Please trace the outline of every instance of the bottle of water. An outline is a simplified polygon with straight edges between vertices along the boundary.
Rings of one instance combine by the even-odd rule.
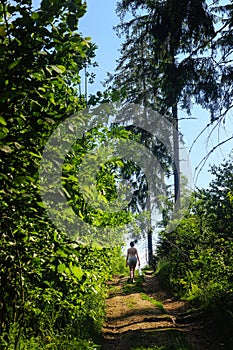
[[[142,271],[140,265],[138,269],[139,273],[139,277],[140,276],[142,275]]]

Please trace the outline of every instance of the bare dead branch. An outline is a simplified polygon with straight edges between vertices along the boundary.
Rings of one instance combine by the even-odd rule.
[[[228,142],[233,139],[233,134],[232,136],[225,140],[219,143],[210,150],[205,157],[202,158],[202,159],[196,167],[194,173],[194,175],[197,170],[198,170],[197,175],[195,175],[196,180],[197,179],[201,171],[205,165],[207,161],[210,156],[216,149],[220,147],[224,144]],[[200,168],[198,171],[199,166]]]

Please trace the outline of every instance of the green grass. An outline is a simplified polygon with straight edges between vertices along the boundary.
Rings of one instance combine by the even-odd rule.
[[[125,284],[122,289],[124,294],[126,294],[139,293],[143,291],[143,285],[144,277],[142,276],[138,276],[137,278],[136,276],[136,281],[135,283],[131,283],[128,281],[129,282]]]
[[[163,302],[158,301],[152,297],[151,297],[144,293],[141,293],[141,299],[144,300],[150,301],[150,302],[158,308],[164,313],[166,312],[162,303]]]
[[[136,308],[134,307],[138,304],[132,299],[127,299],[129,300],[126,300],[127,307],[130,308]]]
[[[120,294],[121,292],[121,288],[118,286],[110,286],[108,292],[109,296],[115,294]]]

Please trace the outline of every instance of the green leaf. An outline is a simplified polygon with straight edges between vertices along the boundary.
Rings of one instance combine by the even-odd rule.
[[[21,59],[20,57],[19,59],[17,59],[7,67],[11,70],[12,69],[20,63]]]
[[[55,71],[60,74],[64,73],[66,70],[66,68],[64,66],[60,65],[50,65],[50,69],[51,68]]]
[[[9,132],[9,130],[7,128],[3,127],[4,128],[0,128],[0,139],[2,139],[6,137]]]
[[[3,125],[7,125],[7,123],[5,119],[1,116],[0,117],[0,123]]]
[[[59,264],[57,268],[59,270],[57,271],[61,273],[64,272],[66,270],[67,266],[63,263]]]
[[[68,180],[74,182],[78,183],[79,182],[77,177],[73,175],[70,175],[68,178]]]
[[[60,250],[57,250],[56,254],[57,252],[57,256],[58,255],[61,257],[67,257],[68,256],[63,250],[59,249]]]
[[[32,152],[30,152],[28,153],[34,157],[41,158],[41,156],[42,155],[38,154]]]
[[[45,208],[45,204],[42,202],[37,202],[37,205],[40,207]]]
[[[71,266],[70,269],[71,271],[77,279],[81,280],[81,279],[84,274],[83,270],[77,266]]]
[[[38,12],[34,12],[31,14],[31,18],[34,20],[38,19],[39,17],[39,13]]]

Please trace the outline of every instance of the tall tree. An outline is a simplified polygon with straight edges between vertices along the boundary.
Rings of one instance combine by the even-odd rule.
[[[120,59],[119,59],[115,74],[112,78],[113,86],[125,90],[127,101],[149,105],[163,113],[170,113],[175,130],[178,130],[178,108],[185,108],[189,113],[194,100],[214,113],[219,96],[219,88],[218,81],[219,73],[215,66],[215,51],[210,49],[209,43],[215,38],[216,32],[214,24],[215,17],[211,12],[211,7],[207,7],[207,2],[202,0],[196,1],[185,0],[181,1],[144,1],[140,0],[130,1],[118,1],[117,10],[122,22],[117,28],[119,35],[125,35],[125,41],[122,46]],[[179,166],[174,168],[175,200],[179,207],[180,170]],[[175,164],[179,164],[178,133],[174,133],[173,144]]]

